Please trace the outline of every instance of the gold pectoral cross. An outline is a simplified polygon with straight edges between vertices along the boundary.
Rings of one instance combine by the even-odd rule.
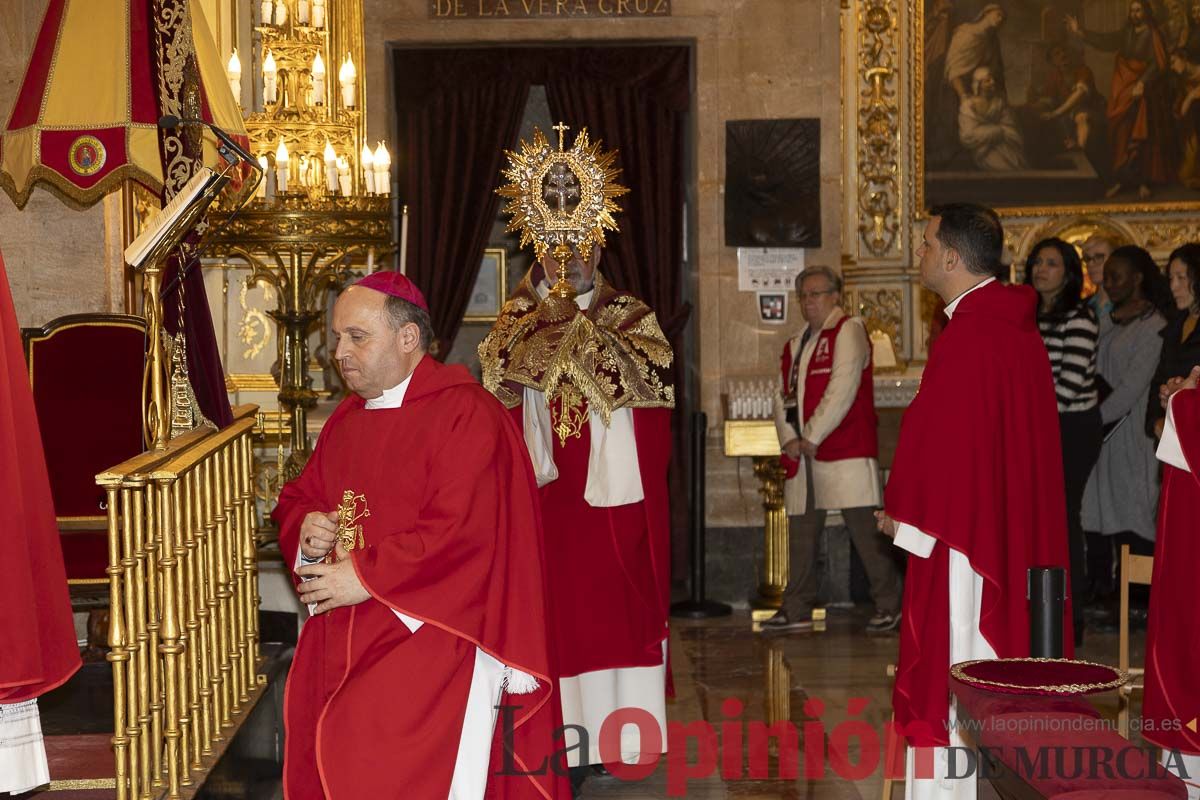
[[[348,489],[343,492],[342,501],[336,509],[338,520],[338,528],[337,535],[338,541],[347,552],[363,548],[365,544],[362,527],[358,520],[371,516],[363,494],[357,494],[352,490]],[[358,509],[361,501],[361,511]]]
[[[567,439],[581,437],[582,427],[587,418],[582,395],[570,385],[562,383],[551,397],[550,405],[553,421],[552,427],[559,438],[560,446],[565,447]]]

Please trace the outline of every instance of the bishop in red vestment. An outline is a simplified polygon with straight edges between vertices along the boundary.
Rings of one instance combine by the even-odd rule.
[[[0,390],[0,486],[5,500],[0,505],[0,534],[4,555],[4,577],[0,584],[0,793],[27,791],[49,781],[36,698],[64,683],[81,666],[58,531],[36,415],[15,312],[3,259],[0,255],[0,372],[5,378]]]
[[[502,407],[460,367],[443,366],[426,355],[431,335],[424,298],[404,276],[386,271],[369,276],[338,298],[333,319],[339,369],[352,393],[332,414],[302,475],[283,489],[276,512],[284,558],[298,566],[300,598],[317,614],[304,625],[285,693],[285,795],[293,800],[384,798],[555,798],[568,796],[561,756],[554,762],[554,672],[547,644],[545,574],[535,485],[519,434]]]
[[[1049,360],[1035,321],[1037,297],[1031,288],[1002,286],[992,275],[999,261],[1003,230],[993,211],[976,206],[957,204],[934,209],[919,248],[922,282],[946,300],[949,321],[930,354],[917,395],[905,414],[886,492],[880,528],[910,553],[903,604],[900,655],[893,697],[897,726],[913,748],[938,747],[961,743],[947,725],[950,711],[949,668],[954,663],[977,658],[1028,657],[1030,644],[1026,570],[1035,566],[1068,567],[1065,499],[1055,395]],[[935,780],[913,780],[911,752],[906,797],[974,797],[973,780],[947,780],[943,763],[935,763]],[[1071,631],[1069,603],[1063,630]]]
[[[1200,366],[1193,370],[1182,390],[1175,392],[1169,401],[1167,422],[1158,451],[1159,459],[1164,462],[1147,633],[1142,733],[1146,740],[1164,749],[1181,751],[1189,771],[1187,779],[1192,796],[1200,795],[1200,735],[1196,729],[1200,708],[1200,689],[1194,676],[1200,662],[1200,638],[1195,636],[1194,623],[1199,608],[1195,584],[1196,565],[1200,562],[1200,421]]]

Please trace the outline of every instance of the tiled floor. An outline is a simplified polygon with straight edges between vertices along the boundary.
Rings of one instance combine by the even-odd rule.
[[[585,800],[646,800],[680,796],[701,800],[733,799],[826,800],[881,797],[882,771],[877,765],[857,780],[841,777],[830,767],[817,777],[806,777],[804,769],[808,751],[846,750],[851,764],[879,759],[871,743],[839,739],[838,724],[848,720],[862,720],[871,731],[880,732],[890,716],[891,681],[885,667],[897,659],[897,635],[865,635],[864,611],[831,611],[828,631],[769,638],[752,632],[745,610],[731,617],[705,622],[672,621],[672,652],[676,694],[667,711],[676,733],[691,723],[693,735],[708,724],[719,729],[725,743],[741,733],[744,746],[718,750],[714,769],[702,769],[696,735],[680,746],[646,780],[626,782],[611,776],[589,778],[583,790]],[[278,800],[282,795],[278,780],[278,765],[270,756],[279,750],[269,719],[260,726],[248,726],[239,738],[249,737],[239,756],[225,759],[203,789],[204,800]],[[112,726],[106,664],[91,665],[43,705],[47,734],[88,731],[99,737]],[[777,749],[751,746],[751,731],[782,722],[793,723],[798,734],[800,771],[797,778],[780,779]],[[1116,634],[1091,635],[1078,657],[1107,663],[1116,662]],[[767,774],[753,780],[740,771],[757,761]],[[1106,695],[1098,704],[1107,715],[1115,716],[1115,697]],[[1142,663],[1141,634],[1134,637],[1132,663]],[[39,794],[38,800],[75,797],[73,792]],[[995,796],[987,786],[981,786],[980,800]],[[895,798],[903,797],[902,785],[896,783]],[[94,800],[82,792],[78,800]]]

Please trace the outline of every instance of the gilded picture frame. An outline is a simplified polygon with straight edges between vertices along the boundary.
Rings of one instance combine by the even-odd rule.
[[[486,248],[484,253],[472,292],[463,318],[465,322],[495,322],[507,297],[506,252],[504,248]]]
[[[1107,100],[1118,87],[1112,76],[1119,53],[1100,50],[1102,36],[1133,29],[1133,22],[1088,13],[1095,6],[1084,0],[1044,0],[1034,12],[1028,3],[1000,0],[954,3],[943,0],[910,0],[908,38],[911,54],[914,213],[922,217],[934,203],[968,199],[992,205],[1004,218],[1096,214],[1143,214],[1200,211],[1200,179],[1183,178],[1183,138],[1200,142],[1200,128],[1188,120],[1200,120],[1200,105],[1192,106],[1183,117],[1177,114],[1182,97],[1165,94],[1158,101],[1158,119],[1169,113],[1178,137],[1168,163],[1157,171],[1161,178],[1134,183],[1149,172],[1150,148],[1139,147],[1139,163],[1121,162],[1119,117],[1110,131]],[[987,26],[984,17],[998,7],[1005,18],[990,34],[998,44],[991,68],[981,62],[971,75],[989,81],[979,70],[1001,73],[1008,97],[1003,102],[989,103],[988,90],[975,86],[949,86],[954,69],[939,70],[939,63],[954,64],[960,76],[969,60],[950,54],[951,42],[963,24]],[[1095,129],[1069,118],[1041,119],[1056,110],[1047,87],[1057,83],[1090,85],[1093,96],[1091,111],[1075,113],[1103,129],[1103,146],[1095,146]],[[964,129],[980,120],[995,122],[1008,116],[1007,125],[997,124],[995,130],[1007,129],[1023,147],[1010,149],[1009,156],[965,144]],[[1186,19],[1181,22],[1176,13],[1161,11],[1160,40],[1174,49],[1175,40],[1188,35]],[[961,94],[956,114],[935,100],[938,96],[955,98],[946,89]],[[1145,0],[1155,7],[1172,8],[1172,0]],[[981,37],[973,49],[984,54],[989,48]],[[967,150],[948,158],[947,144]],[[1058,199],[1041,199],[1036,195],[1058,192]],[[1076,34],[1066,17],[1074,18],[1081,33]],[[975,191],[954,184],[961,177]],[[974,105],[964,113],[963,104],[969,97]],[[1008,110],[996,111],[996,104],[1009,104]],[[982,167],[989,155],[995,157],[989,167]],[[944,129],[950,127],[957,135],[947,137]],[[967,43],[959,47],[960,54],[973,46]],[[1054,170],[1045,167],[1054,158]],[[972,181],[973,170],[982,173]]]

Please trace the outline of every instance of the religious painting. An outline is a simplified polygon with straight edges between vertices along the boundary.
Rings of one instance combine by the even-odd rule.
[[[1014,213],[1049,213],[1103,209],[1114,211],[1190,209],[1200,204],[1200,0],[918,0],[917,99],[918,206],[923,210],[940,203],[971,200]]]
[[[820,131],[818,119],[779,119],[775,120],[736,120],[726,122],[725,242],[728,247],[785,247],[813,248],[821,246],[820,181]]]
[[[506,298],[506,276],[505,259],[506,251],[502,248],[490,248],[485,250],[464,317],[464,321],[495,321]]]

